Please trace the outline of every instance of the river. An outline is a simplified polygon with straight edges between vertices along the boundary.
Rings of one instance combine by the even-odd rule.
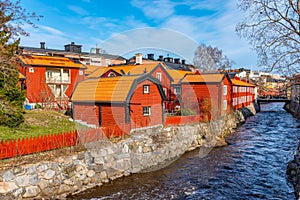
[[[100,187],[94,188],[80,194],[69,198],[72,199],[92,199],[96,200],[117,199],[150,199],[233,199],[294,199],[294,192],[293,187],[288,180],[286,173],[287,163],[292,159],[297,147],[300,135],[299,122],[283,109],[283,103],[262,104],[261,111],[257,115],[247,119],[247,122],[238,128],[235,133],[226,138],[230,145],[213,149],[206,157],[199,157],[199,150],[195,150],[187,153],[170,165],[160,170],[152,172],[137,174],[115,180]]]

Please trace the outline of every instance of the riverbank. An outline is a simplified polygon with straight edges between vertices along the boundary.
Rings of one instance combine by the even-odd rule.
[[[292,161],[290,161],[287,167],[287,173],[289,176],[290,180],[294,186],[295,194],[296,199],[299,199],[300,195],[300,142],[299,142],[297,150]],[[286,110],[292,114],[293,114],[293,116],[299,119],[300,119],[300,108],[299,104],[295,102],[291,102],[287,107],[286,105]]]
[[[132,133],[130,137],[117,143],[112,143],[106,140],[91,144],[85,147],[88,149],[70,156],[62,156],[57,158],[52,161],[46,161],[19,167],[13,169],[2,171],[0,178],[0,199],[7,199],[41,198],[52,199],[63,198],[71,194],[75,194],[96,186],[99,186],[117,178],[135,173],[154,170],[164,167],[174,161],[186,152],[200,147],[200,156],[204,156],[209,153],[210,149],[216,146],[226,145],[225,136],[232,133],[240,123],[244,123],[246,118],[257,113],[254,105],[250,105],[223,118],[209,123],[203,123],[180,126],[168,127],[158,126]]]

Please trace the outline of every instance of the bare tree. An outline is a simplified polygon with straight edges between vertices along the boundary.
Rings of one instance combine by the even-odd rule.
[[[250,43],[257,52],[259,59],[259,66],[267,66],[266,70],[281,72],[287,74],[299,73],[300,55],[300,0],[239,0],[238,7],[244,12],[243,19],[236,27],[236,30],[240,36],[247,38]]]
[[[224,55],[222,51],[215,47],[207,46],[203,44],[201,44],[196,49],[193,61],[195,66],[200,69],[201,72],[215,72],[219,70],[220,69],[224,70],[226,68],[230,68],[232,65],[232,61],[231,61]]]

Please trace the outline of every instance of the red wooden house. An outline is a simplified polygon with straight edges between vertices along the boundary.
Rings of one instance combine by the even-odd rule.
[[[240,80],[232,79],[232,106],[234,110],[250,105],[255,99],[255,85],[250,84]]]
[[[227,74],[188,74],[181,80],[182,88],[182,105],[183,109],[190,109],[199,114],[207,115],[211,120],[211,118],[215,119],[223,115],[230,113],[231,109],[231,81]]]
[[[181,82],[180,82],[184,77],[187,74],[194,74],[194,73],[190,71],[176,70],[166,69],[167,73],[171,76],[173,80],[171,84],[170,91],[170,95],[168,95],[167,103],[166,108],[167,111],[172,113],[180,109],[181,95]]]
[[[159,80],[160,83],[167,98],[164,104],[164,108],[168,108],[167,104],[172,94],[171,88],[171,84],[173,81],[173,79],[167,71],[162,63],[156,61],[156,62],[153,61],[148,63],[135,65],[124,65],[107,67],[106,69],[100,68],[102,69],[98,69],[91,74],[88,78],[110,77],[124,76],[129,75],[137,75],[148,74],[155,78]]]
[[[85,67],[81,64],[67,58],[63,57],[39,56],[32,55],[32,56],[19,56],[20,64],[20,72],[27,78],[24,80],[26,92],[27,103],[34,105],[37,103],[39,103],[45,106],[58,107],[64,109],[68,107],[68,102],[71,95],[75,87],[77,82],[85,79]]]
[[[76,88],[72,96],[73,108],[73,116],[75,120],[79,120],[98,127],[115,127],[124,130],[124,132],[129,132],[129,130],[143,127],[152,126],[159,124],[163,124],[163,100],[165,99],[165,95],[161,86],[160,82],[156,79],[149,75],[145,74],[146,75],[134,76],[122,76],[106,78],[88,79],[79,83]]]

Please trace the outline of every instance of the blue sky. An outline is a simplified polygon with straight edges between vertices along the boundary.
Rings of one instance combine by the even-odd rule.
[[[128,55],[125,53],[132,52],[138,48],[160,49],[169,51],[186,59],[191,62],[193,55],[196,46],[202,43],[216,47],[223,50],[226,55],[235,62],[234,67],[240,67],[255,68],[257,60],[255,53],[245,39],[239,38],[235,32],[235,26],[241,18],[242,14],[237,9],[237,0],[150,0],[141,0],[119,1],[113,0],[109,1],[99,0],[22,0],[21,4],[28,11],[33,11],[40,15],[44,16],[41,20],[34,23],[39,27],[35,29],[26,24],[25,29],[29,32],[30,36],[21,38],[21,45],[27,46],[38,47],[41,41],[46,42],[46,48],[51,48],[63,49],[65,44],[72,42],[83,45],[83,50],[87,52],[92,48],[98,46],[113,54]]]

